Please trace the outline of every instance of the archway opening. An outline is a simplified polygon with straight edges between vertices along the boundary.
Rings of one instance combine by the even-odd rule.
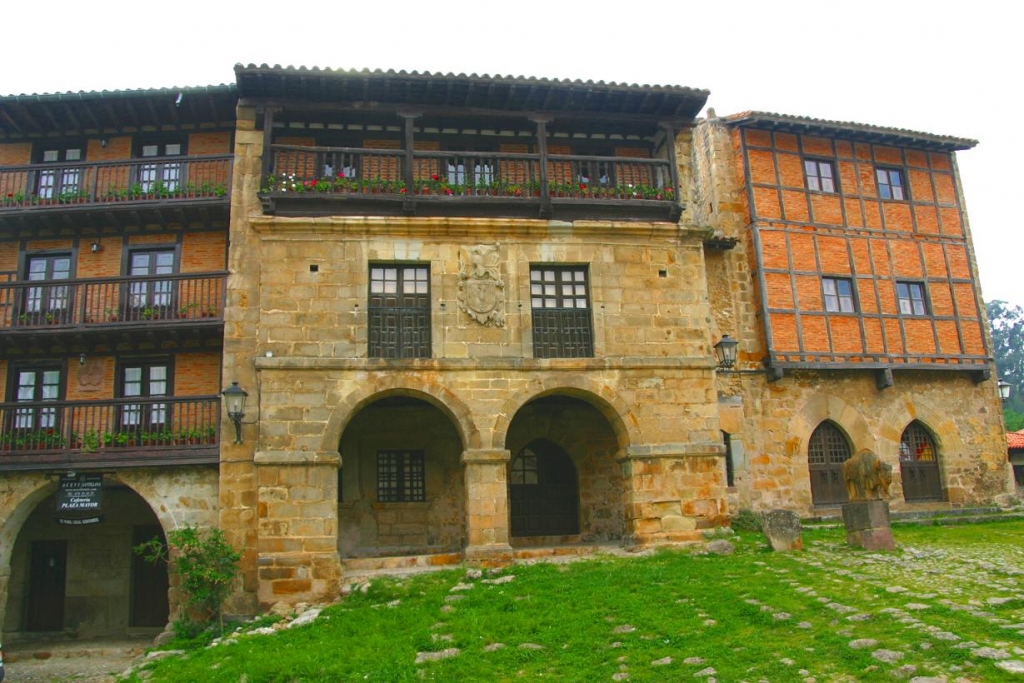
[[[146,501],[128,486],[107,483],[103,489],[103,509],[99,522],[87,524],[64,524],[56,513],[56,493],[44,498],[26,519],[13,546],[4,631],[17,637],[33,638],[50,637],[103,638],[162,631],[169,621],[167,565],[146,563],[132,551],[132,547],[155,536],[164,539],[158,519]]]
[[[812,504],[816,506],[840,505],[848,501],[842,470],[842,464],[851,457],[852,452],[846,435],[829,419],[819,425],[812,434],[808,443],[808,462],[811,484]]]
[[[938,453],[935,442],[931,434],[919,421],[915,420],[909,424],[902,434],[899,449],[901,476],[905,502],[927,502],[944,500],[940,475]]]
[[[391,395],[369,402],[349,421],[340,440],[341,466],[338,479],[338,544],[341,555],[348,558],[427,554],[458,551],[464,546],[464,480],[461,459],[463,445],[453,421],[442,410],[422,399],[405,395]]]
[[[511,537],[514,546],[557,543],[606,541],[621,539],[625,532],[623,480],[620,464],[614,459],[619,447],[617,435],[606,417],[587,401],[571,396],[552,394],[530,401],[517,412],[510,425],[506,444],[512,455],[508,471]]]

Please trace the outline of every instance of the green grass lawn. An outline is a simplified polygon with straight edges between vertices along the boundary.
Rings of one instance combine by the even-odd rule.
[[[146,665],[148,681],[416,681],[500,681],[542,677],[570,681],[663,681],[715,679],[719,681],[889,681],[923,675],[977,681],[1024,680],[997,667],[998,660],[1024,661],[1024,521],[956,527],[904,526],[893,528],[899,550],[875,554],[848,548],[842,528],[804,530],[805,551],[783,554],[769,551],[761,534],[746,531],[729,538],[737,546],[734,555],[699,554],[695,548],[665,550],[646,556],[605,558],[572,563],[516,565],[473,579],[463,570],[421,575],[402,580],[380,579],[323,611],[316,623],[267,635],[240,635],[226,643]],[[417,653],[458,649],[453,657],[417,664]],[[507,584],[485,582],[511,576]]]

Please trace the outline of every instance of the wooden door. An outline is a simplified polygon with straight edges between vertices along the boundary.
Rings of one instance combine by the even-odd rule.
[[[522,450],[512,462],[509,480],[509,496],[511,511],[511,533],[512,537],[533,536],[575,535],[579,533],[579,499],[575,468],[570,458],[560,448],[548,442],[535,441]]]
[[[61,631],[64,627],[64,613],[67,558],[67,540],[33,541],[31,549],[29,585],[27,605],[26,631]]]
[[[147,561],[139,555],[132,552],[132,591],[130,625],[136,627],[163,627],[168,623],[169,615],[168,590],[169,586],[167,564],[161,561],[153,563]],[[166,545],[161,527],[158,525],[134,526],[132,537],[132,548],[157,536]]]

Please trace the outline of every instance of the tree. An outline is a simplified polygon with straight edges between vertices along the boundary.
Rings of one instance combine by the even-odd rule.
[[[1020,421],[1009,419],[1016,416],[1010,413],[1024,413],[1024,310],[1020,306],[1012,305],[1004,301],[994,300],[986,304],[986,311],[991,324],[993,351],[999,379],[1011,384],[1011,397],[1005,404],[1004,411],[1007,423]]]

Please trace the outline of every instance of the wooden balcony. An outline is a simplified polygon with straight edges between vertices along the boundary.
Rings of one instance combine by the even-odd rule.
[[[646,221],[677,221],[682,209],[670,162],[664,159],[512,153],[391,150],[344,147],[312,147],[274,144],[260,194],[266,213],[285,216],[384,215],[459,216]]]
[[[0,353],[25,353],[31,349],[64,353],[73,348],[85,351],[96,346],[138,348],[148,343],[196,341],[202,344],[220,346],[223,332],[225,272],[66,280],[0,282]]]
[[[215,396],[115,399],[96,401],[49,401],[0,403],[0,471],[23,470],[84,470],[114,467],[213,464],[219,461],[220,419],[220,398]]]
[[[231,155],[169,157],[83,163],[66,162],[0,167],[0,227],[34,231],[65,228],[72,224],[76,227],[99,229],[124,226],[157,225],[226,224],[230,207]]]

